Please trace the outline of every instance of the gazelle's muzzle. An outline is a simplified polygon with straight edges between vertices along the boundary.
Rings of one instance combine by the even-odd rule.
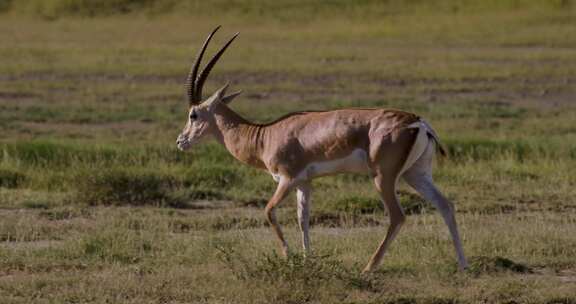
[[[190,141],[186,135],[182,134],[180,134],[177,139],[176,142],[178,149],[182,150],[183,151],[189,148],[191,145]]]

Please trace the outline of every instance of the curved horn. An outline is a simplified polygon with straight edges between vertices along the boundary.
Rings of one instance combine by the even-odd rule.
[[[239,33],[236,33],[210,60],[208,64],[204,68],[198,77],[195,84],[195,99],[200,100],[202,99],[202,91],[203,85],[210,72],[212,68],[231,43],[235,40]]]
[[[215,33],[219,30],[221,26],[219,25],[209,34],[204,43],[199,53],[198,53],[189,73],[186,80],[186,89],[188,100],[190,105],[196,104],[201,101],[201,94],[196,94],[196,87],[195,82],[197,75],[198,69],[204,53],[210,41]]]

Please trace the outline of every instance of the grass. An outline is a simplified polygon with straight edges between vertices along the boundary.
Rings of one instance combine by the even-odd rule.
[[[339,0],[333,1],[288,1],[284,0],[272,2],[257,0],[232,1],[214,0],[207,3],[192,1],[152,0],[139,1],[131,0],[112,0],[101,2],[95,2],[83,0],[29,0],[25,2],[19,2],[12,0],[2,0],[0,4],[0,11],[11,11],[21,14],[28,14],[45,18],[49,20],[69,16],[80,16],[87,17],[129,14],[137,12],[144,13],[152,16],[177,12],[184,14],[208,15],[212,17],[222,15],[232,15],[236,17],[261,18],[271,18],[278,19],[284,22],[293,21],[308,21],[319,15],[325,17],[346,16],[350,18],[362,18],[396,14],[406,14],[439,12],[451,14],[466,12],[504,11],[522,8],[536,10],[561,10],[573,8],[574,3],[569,0],[518,0],[484,1],[480,3],[468,0],[462,1],[447,0],[437,1],[433,4],[420,1],[376,1],[372,0],[353,2]]]
[[[440,1],[433,5],[419,1],[306,2],[293,5],[283,0],[265,4],[257,1],[220,2],[120,1],[96,3],[51,0],[47,1],[0,1],[7,11],[0,18],[0,37],[11,42],[0,47],[0,302],[5,303],[197,303],[576,303],[575,266],[576,149],[574,100],[576,73],[574,4],[570,1]],[[293,250],[287,259],[279,257],[262,210],[276,185],[266,173],[239,164],[218,144],[209,141],[184,154],[176,150],[174,141],[186,117],[182,83],[196,45],[217,22],[225,25],[215,44],[238,29],[243,33],[209,80],[207,92],[228,80],[246,92],[231,105],[244,116],[264,123],[290,111],[331,109],[342,107],[395,107],[419,113],[437,129],[450,156],[437,159],[434,178],[455,205],[465,249],[472,263],[469,271],[459,274],[447,230],[439,214],[403,184],[398,192],[409,219],[377,272],[362,277],[360,271],[384,234],[388,221],[368,176],[353,175],[329,177],[314,181],[312,213],[312,256],[300,256],[294,196],[287,199],[277,214]],[[112,3],[125,8],[118,14]]]

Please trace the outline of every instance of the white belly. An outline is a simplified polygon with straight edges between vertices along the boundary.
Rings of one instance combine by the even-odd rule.
[[[325,161],[315,162],[308,164],[302,172],[298,174],[297,179],[310,179],[315,177],[343,173],[367,173],[371,171],[368,165],[368,157],[366,152],[361,149],[354,149],[350,155],[342,158]]]

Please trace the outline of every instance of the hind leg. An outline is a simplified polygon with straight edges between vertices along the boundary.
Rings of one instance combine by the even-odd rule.
[[[374,270],[380,263],[386,251],[396,236],[405,220],[405,215],[400,205],[395,192],[396,180],[395,176],[389,177],[378,174],[374,179],[375,185],[389,214],[390,220],[390,224],[385,239],[380,244],[378,248],[372,256],[369,262],[363,271],[365,273]]]
[[[418,134],[418,129],[404,129],[387,136],[383,137],[381,142],[375,142],[371,143],[371,152],[372,168],[374,175],[374,183],[388,212],[390,219],[390,224],[386,236],[383,240],[365,268],[363,272],[368,272],[374,270],[380,263],[384,254],[397,235],[406,218],[396,195],[396,187],[399,176],[416,142]]]
[[[425,199],[434,205],[439,211],[449,229],[458,260],[460,270],[467,268],[468,264],[464,253],[455,218],[453,205],[438,189],[433,183],[432,174],[432,160],[434,153],[434,146],[431,142],[423,154],[412,167],[407,170],[403,175],[404,180],[413,188]]]

